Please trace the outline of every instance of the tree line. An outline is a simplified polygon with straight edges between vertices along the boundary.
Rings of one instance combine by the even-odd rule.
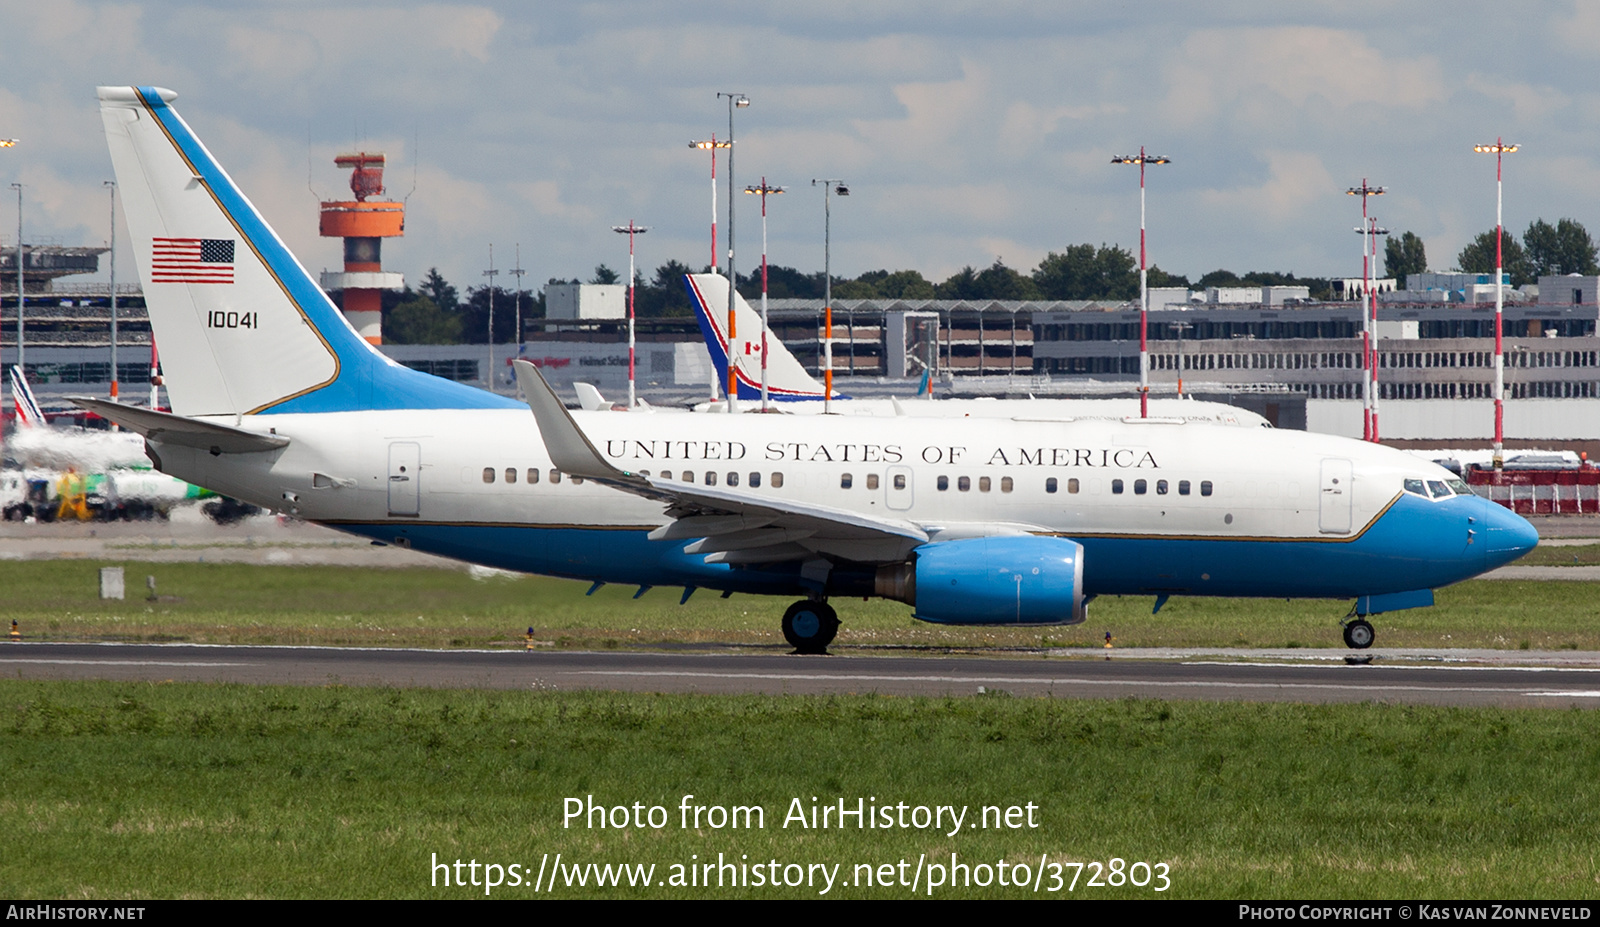
[[[1089,300],[1124,303],[1139,298],[1139,273],[1134,255],[1122,246],[1084,243],[1051,252],[1026,274],[998,260],[981,270],[969,265],[940,282],[931,281],[915,270],[873,270],[852,278],[834,277],[834,299],[917,300]],[[494,338],[500,344],[517,342],[516,307],[519,300],[523,319],[545,318],[544,291],[470,287],[464,296],[433,267],[417,288],[384,294],[384,340],[402,344],[476,343],[487,329],[491,294],[494,305]],[[1520,244],[1507,232],[1503,242],[1505,267],[1515,287],[1552,273],[1600,273],[1596,246],[1581,223],[1563,218],[1553,226],[1540,219],[1531,223]],[[1332,299],[1332,280],[1283,272],[1215,270],[1194,280],[1152,266],[1148,271],[1149,287],[1306,286],[1312,299]],[[636,278],[636,313],[642,319],[689,317],[692,313],[683,279],[686,274],[710,272],[670,259],[647,277],[641,270]],[[1408,231],[1385,241],[1385,271],[1404,289],[1406,276],[1428,270],[1422,239]],[[774,265],[768,268],[769,298],[822,299],[825,275]],[[1494,232],[1481,234],[1458,254],[1457,264],[1464,273],[1494,272]],[[752,301],[761,295],[760,268],[738,277],[739,292]],[[617,272],[601,263],[587,283],[624,283]],[[578,279],[551,278],[547,284],[586,282]]]

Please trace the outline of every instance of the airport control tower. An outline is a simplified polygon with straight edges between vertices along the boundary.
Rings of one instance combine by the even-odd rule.
[[[350,185],[355,201],[325,201],[320,204],[320,234],[324,237],[342,237],[344,242],[344,269],[342,273],[323,271],[321,282],[325,290],[343,290],[343,314],[359,334],[372,344],[382,344],[381,315],[381,291],[403,289],[403,275],[381,271],[381,239],[404,235],[404,203],[371,199],[385,193],[382,179],[385,157],[382,153],[358,152],[336,156],[335,162],[340,168],[352,168]]]

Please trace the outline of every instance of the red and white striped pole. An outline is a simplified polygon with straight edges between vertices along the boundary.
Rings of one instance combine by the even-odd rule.
[[[1502,137],[1492,145],[1477,145],[1473,150],[1480,153],[1495,153],[1497,157],[1496,179],[1497,183],[1496,257],[1495,352],[1494,436],[1493,455],[1493,470],[1500,471],[1503,467],[1503,437],[1504,360],[1503,333],[1503,194],[1503,154],[1516,152],[1519,148],[1517,144],[1505,145]]]
[[[716,178],[716,151],[720,148],[731,148],[731,143],[725,140],[719,142],[714,133],[709,140],[693,140],[688,143],[690,148],[709,150],[711,155],[710,175],[711,185],[711,231],[710,238],[711,254],[710,269],[714,274],[718,268],[717,247],[717,201]]]
[[[767,198],[769,194],[780,194],[786,191],[784,187],[769,185],[764,176],[759,186],[747,186],[744,191],[748,194],[759,194],[761,198],[762,232],[762,271],[761,316],[762,324],[760,349],[761,355],[761,408],[763,412],[769,411],[768,367],[767,359],[768,345],[768,277]]]
[[[1147,338],[1148,314],[1147,259],[1145,208],[1145,165],[1171,163],[1169,158],[1146,155],[1145,147],[1141,146],[1139,155],[1114,157],[1112,163],[1137,163],[1140,168],[1140,324],[1139,373],[1140,417],[1148,417],[1148,382],[1149,364]]]

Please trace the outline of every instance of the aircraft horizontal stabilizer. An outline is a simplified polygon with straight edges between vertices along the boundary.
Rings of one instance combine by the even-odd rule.
[[[287,446],[291,442],[288,438],[274,434],[262,434],[215,423],[128,405],[113,401],[82,397],[68,397],[69,401],[104,417],[157,443],[195,448],[221,454],[232,454],[268,451]]]

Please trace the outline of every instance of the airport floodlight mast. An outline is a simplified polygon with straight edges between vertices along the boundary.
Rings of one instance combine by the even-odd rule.
[[[1177,336],[1177,355],[1176,359],[1177,377],[1177,395],[1180,400],[1183,395],[1183,380],[1182,376],[1183,366],[1183,336],[1185,332],[1193,328],[1193,324],[1186,322],[1178,322],[1171,325]]]
[[[494,391],[493,311],[494,303],[494,278],[501,272],[494,268],[493,253],[493,245],[489,244],[489,268],[482,273],[488,279],[488,319],[487,332],[488,366],[485,378],[486,387],[490,392]]]
[[[761,198],[762,234],[761,339],[760,343],[761,363],[761,412],[769,412],[768,368],[767,358],[768,350],[768,277],[767,196],[785,193],[785,187],[769,185],[763,176],[760,186],[746,186],[745,194],[759,194]],[[730,344],[730,355],[734,347]]]
[[[22,186],[16,188],[16,321],[20,326],[22,322]],[[0,376],[0,408],[5,404],[5,376]],[[0,138],[0,147],[16,147],[16,138]],[[22,368],[21,345],[21,338],[18,342],[18,357],[15,364]]]
[[[109,395],[112,400],[117,400],[119,395],[118,356],[118,326],[115,253],[116,243],[116,181],[103,181],[110,194],[110,219],[109,256],[110,273],[109,292],[110,322],[110,386]]]
[[[1370,319],[1363,313],[1362,337],[1363,341],[1362,368],[1366,375],[1363,382],[1363,440],[1375,441],[1372,419],[1376,398],[1373,394],[1375,382],[1372,372],[1376,356],[1375,308]],[[1355,230],[1359,233],[1365,233],[1368,225],[1368,201],[1370,197],[1382,195],[1386,192],[1384,188],[1371,186],[1364,177],[1360,186],[1347,189],[1347,195],[1360,196],[1362,204],[1362,226]],[[1371,264],[1376,255],[1370,252],[1371,235],[1363,238],[1363,284],[1365,292],[1371,290]]]
[[[1363,235],[1369,251],[1364,252],[1364,269],[1370,265],[1371,270],[1365,279],[1364,331],[1371,330],[1371,347],[1367,354],[1364,395],[1369,399],[1365,411],[1367,420],[1364,440],[1376,443],[1380,441],[1379,426],[1380,393],[1378,379],[1379,341],[1377,331],[1377,302],[1373,278],[1376,273],[1376,243],[1378,236],[1389,235],[1389,230],[1377,227],[1375,216],[1367,219],[1366,227],[1354,229]],[[1370,264],[1366,258],[1370,253]]]
[[[23,184],[13,182],[10,186],[17,191],[17,233],[16,252],[17,326],[17,366],[25,372],[25,332],[24,309],[25,300],[24,281],[23,212]]]
[[[1497,473],[1503,469],[1503,408],[1504,386],[1503,311],[1503,286],[1504,278],[1502,246],[1503,242],[1503,154],[1518,152],[1519,146],[1515,144],[1506,145],[1501,137],[1492,145],[1476,145],[1474,151],[1480,153],[1493,153],[1497,155],[1496,184],[1497,188],[1496,255],[1495,350],[1494,433],[1493,468]]]
[[[711,237],[710,241],[711,255],[710,267],[713,274],[717,271],[719,261],[717,253],[717,200],[716,177],[716,151],[720,148],[732,149],[731,142],[724,140],[719,142],[714,133],[709,140],[693,140],[688,143],[690,148],[710,151],[711,157],[710,183],[711,189]]]
[[[849,189],[841,179],[812,179],[812,187],[821,184],[824,189],[825,225],[824,248],[825,265],[824,296],[824,414],[831,413],[831,399],[833,391],[831,273],[831,218],[830,195],[835,193],[840,196],[849,196]]]
[[[515,250],[515,268],[507,272],[515,278],[514,289],[515,293],[514,302],[515,341],[518,347],[518,354],[521,355],[521,346],[523,342],[523,330],[520,306],[521,286],[521,279],[528,272],[520,266],[520,243],[516,243]]]
[[[649,231],[648,227],[639,226],[631,220],[627,226],[613,226],[614,232],[628,235],[629,246],[628,295],[628,408],[631,412],[636,406],[635,369],[635,236]]]
[[[1113,157],[1111,164],[1138,164],[1140,169],[1140,381],[1140,417],[1148,417],[1149,363],[1147,339],[1148,313],[1147,260],[1145,210],[1145,176],[1147,164],[1168,164],[1171,160],[1164,157],[1147,155],[1142,145],[1139,155]]]
[[[728,275],[729,287],[727,311],[728,315],[728,337],[731,348],[736,334],[735,304],[737,281],[735,262],[735,216],[734,115],[735,109],[747,108],[751,101],[742,93],[717,92],[718,99],[726,97],[728,101],[729,127],[728,138],[728,214]],[[737,412],[737,387],[736,364],[729,362],[727,380],[728,412]]]

